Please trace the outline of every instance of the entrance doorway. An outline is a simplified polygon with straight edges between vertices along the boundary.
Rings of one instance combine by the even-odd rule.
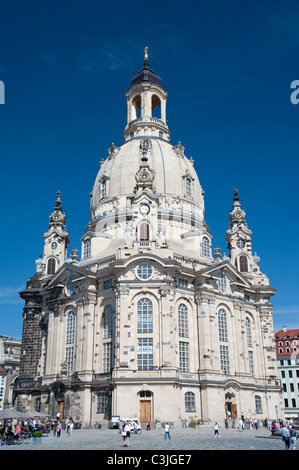
[[[151,417],[151,400],[141,400],[140,403],[140,422],[147,422],[149,417],[150,419]]]
[[[152,422],[153,417],[152,414],[152,409],[153,393],[149,390],[141,390],[138,394],[140,399],[139,406],[139,417],[142,428],[146,428],[147,423],[149,418]]]
[[[225,405],[226,413],[226,417],[229,418],[233,419],[237,419],[237,405],[231,402],[226,402]]]
[[[58,401],[58,411],[60,414],[60,420],[63,420],[64,418],[64,401]]]

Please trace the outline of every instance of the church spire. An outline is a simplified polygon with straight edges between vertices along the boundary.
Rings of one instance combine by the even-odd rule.
[[[44,239],[44,252],[43,257],[36,261],[37,271],[47,275],[53,274],[62,266],[66,259],[67,255],[67,248],[70,241],[69,236],[67,232],[65,223],[66,217],[62,210],[61,193],[59,190],[57,193],[56,201],[53,212],[50,215],[50,223],[47,232],[43,235]]]
[[[236,188],[234,191],[233,205],[232,209],[229,213],[230,221],[229,227],[226,234],[226,239],[228,243],[228,246],[230,261],[242,274],[252,279],[252,283],[267,285],[268,281],[267,277],[260,272],[259,265],[260,260],[256,253],[252,256],[252,242],[251,240],[252,232],[248,227],[245,217],[246,213],[242,210],[239,198],[239,192]]]
[[[232,211],[230,211],[229,215],[231,222],[229,227],[232,228],[236,225],[238,226],[242,224],[247,225],[245,219],[246,212],[241,209],[241,204],[239,200],[239,193],[238,189],[234,189],[234,194]]]
[[[57,194],[56,203],[54,207],[54,211],[50,214],[50,222],[48,230],[52,227],[59,227],[64,230],[66,229],[65,222],[66,218],[65,214],[63,214],[61,202],[61,192],[57,190]]]

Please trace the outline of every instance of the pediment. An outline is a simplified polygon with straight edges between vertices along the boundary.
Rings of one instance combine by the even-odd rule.
[[[210,266],[204,269],[197,272],[196,275],[197,279],[202,276],[202,277],[206,278],[219,279],[220,274],[224,274],[229,280],[231,284],[239,285],[245,287],[250,287],[251,283],[240,273],[236,269],[229,261],[224,261],[214,265]]]
[[[55,288],[59,286],[64,286],[66,281],[71,278],[76,279],[80,279],[88,277],[92,275],[95,277],[90,271],[78,266],[78,264],[65,263],[53,276],[45,288],[50,289]]]
[[[140,190],[135,194],[131,196],[133,202],[137,204],[148,203],[156,203],[156,205],[159,201],[159,197],[155,196],[150,192],[146,190]]]

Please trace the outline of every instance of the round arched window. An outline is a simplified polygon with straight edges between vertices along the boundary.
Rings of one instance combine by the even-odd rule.
[[[154,269],[153,268],[150,264],[146,263],[141,263],[143,264],[138,265],[136,269],[136,276],[141,280],[150,280],[154,273]]]

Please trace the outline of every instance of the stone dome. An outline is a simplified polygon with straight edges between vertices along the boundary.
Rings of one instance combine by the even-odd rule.
[[[193,166],[193,161],[187,158],[184,154],[184,147],[180,144],[174,147],[170,142],[158,138],[141,136],[127,141],[119,148],[112,146],[109,157],[103,162],[96,178],[92,194],[91,209],[91,219],[101,215],[101,205],[111,198],[117,198],[123,196],[129,196],[135,192],[138,174],[143,163],[143,155],[142,146],[145,141],[149,147],[146,153],[146,164],[152,179],[152,193],[161,196],[172,196],[187,199],[199,209],[204,210],[204,205],[203,192],[195,170]],[[189,194],[186,187],[189,183],[191,187]],[[103,181],[105,185],[105,192],[102,191]]]

